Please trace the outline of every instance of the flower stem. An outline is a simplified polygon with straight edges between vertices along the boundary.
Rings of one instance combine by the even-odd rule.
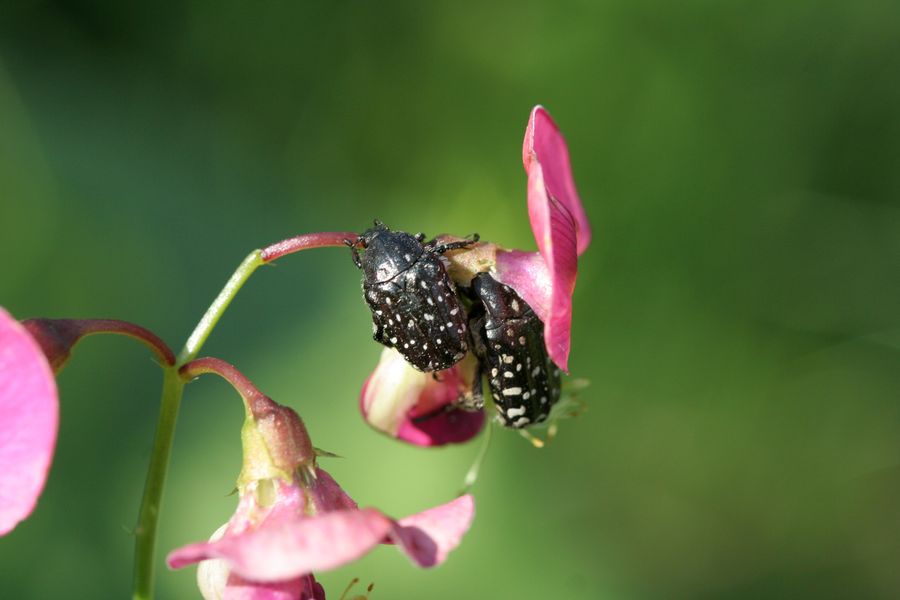
[[[177,364],[180,366],[195,358],[202,346],[236,294],[257,268],[264,263],[261,250],[255,250],[247,256],[228,280],[223,288],[207,310],[189,337],[178,357]]]
[[[261,254],[263,261],[267,263],[289,254],[315,247],[342,247],[347,246],[347,242],[353,242],[358,238],[358,233],[348,232],[319,232],[308,234],[302,234],[273,244],[262,249]]]
[[[178,370],[195,359],[206,340],[237,293],[259,266],[291,253],[319,247],[342,247],[346,245],[344,240],[355,240],[358,234],[346,232],[323,232],[297,236],[251,252],[238,267],[209,307],[191,334],[177,358],[174,365],[165,367],[160,411],[136,530],[135,557],[133,588],[133,600],[150,600],[153,596],[153,579],[156,548],[156,537],[160,509],[178,413],[185,383]]]
[[[184,383],[175,367],[167,367],[164,372],[164,377],[160,411],[137,526],[135,530],[135,560],[133,590],[133,600],[150,600],[153,596],[153,581],[155,557],[156,536],[162,495],[164,490],[166,475]]]

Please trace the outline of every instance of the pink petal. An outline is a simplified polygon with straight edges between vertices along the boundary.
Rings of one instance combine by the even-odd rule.
[[[179,568],[202,560],[220,558],[227,561],[233,573],[255,581],[283,581],[319,570],[330,569],[359,558],[380,542],[393,527],[393,522],[375,509],[333,511],[312,518],[294,519],[268,519],[257,530],[233,536],[226,536],[217,541],[193,544],[185,546],[170,553],[166,561],[171,568]]]
[[[44,486],[54,451],[58,425],[58,395],[52,370],[39,346],[23,327],[0,307],[0,535],[6,534],[31,513]]]
[[[531,174],[532,165],[539,164],[543,170],[543,181],[547,189],[548,197],[560,203],[573,219],[576,232],[578,256],[585,251],[591,241],[591,229],[582,204],[577,192],[572,174],[568,149],[564,139],[557,126],[543,106],[535,106],[532,111],[528,123],[523,144],[523,161],[527,174]],[[532,225],[536,238],[540,237],[532,215]]]
[[[484,417],[481,412],[467,412],[447,406],[457,401],[461,393],[471,386],[471,373],[463,373],[465,359],[453,367],[435,374],[420,372],[410,366],[396,350],[386,348],[382,353],[379,363],[362,388],[360,400],[360,409],[367,423],[378,431],[415,445],[430,446],[464,442],[476,435],[483,425]]]
[[[458,546],[463,536],[468,530],[474,517],[474,498],[467,494],[448,503],[402,519],[397,522],[391,533],[391,539],[420,567],[430,567],[443,563],[450,551]]]
[[[354,510],[358,508],[357,504],[337,483],[326,471],[317,468],[315,481],[308,491],[312,505],[317,513],[321,513],[338,510]]]
[[[197,580],[199,589],[204,599],[213,600],[325,600],[324,590],[311,574],[288,580],[275,582],[259,582],[248,580],[230,572],[227,563],[221,559],[201,561],[197,571]]]
[[[222,596],[222,600],[325,600],[325,592],[321,585],[310,575],[285,581],[273,582],[256,582],[244,579],[236,575],[232,574],[229,578]]]
[[[496,276],[498,280],[514,288],[535,311],[544,323],[545,344],[550,357],[563,371],[568,371],[567,363],[570,350],[572,307],[572,300],[577,274],[577,259],[574,223],[568,212],[557,202],[548,198],[543,180],[543,170],[541,164],[533,163],[528,173],[528,205],[536,238],[540,251],[540,258],[533,254],[514,251],[497,253]]]

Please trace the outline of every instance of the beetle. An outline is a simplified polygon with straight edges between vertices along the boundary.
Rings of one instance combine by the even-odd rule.
[[[373,227],[360,234],[356,240],[347,240],[355,265],[364,272],[362,284],[365,299],[372,313],[374,339],[385,346],[396,348],[410,365],[421,371],[428,372],[447,369],[463,358],[468,350],[467,315],[457,295],[455,286],[449,277],[440,255],[447,251],[465,247],[479,241],[476,233],[472,239],[442,243],[435,240],[425,242],[425,235],[392,230],[377,219]],[[360,257],[359,248],[365,251]]]
[[[486,373],[496,409],[504,426],[519,429],[547,420],[552,406],[559,400],[561,389],[560,371],[549,357],[544,343],[543,324],[531,308],[512,288],[497,281],[489,273],[479,273],[473,278],[470,291],[475,301],[470,313],[470,326],[473,342],[473,350],[480,361],[482,370]]]

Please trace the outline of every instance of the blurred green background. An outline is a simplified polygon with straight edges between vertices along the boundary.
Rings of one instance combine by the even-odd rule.
[[[746,2],[618,0],[547,3],[194,2],[170,5],[97,2],[4,2],[0,16],[0,303],[19,317],[115,317],[146,325],[178,348],[238,262],[253,248],[305,231],[366,229],[373,217],[405,230],[479,234],[509,247],[534,249],[527,218],[520,145],[529,109],[546,104],[567,137],[579,189],[595,229],[595,241],[582,260],[576,295],[571,372],[591,380],[586,415],[567,423],[552,446],[538,451],[512,432],[499,431],[476,488],[478,518],[461,547],[437,571],[417,571],[395,549],[384,547],[358,562],[320,577],[333,599],[354,575],[376,586],[373,599],[887,598],[900,596],[900,21],[898,2]],[[303,414],[316,444],[345,456],[323,464],[358,501],[399,517],[451,499],[479,445],[430,450],[402,446],[367,429],[357,414],[358,389],[379,356],[348,252],[323,250],[290,257],[258,273],[241,292],[204,350],[239,365],[264,391]],[[157,411],[161,375],[143,348],[123,338],[101,337],[84,342],[60,377],[62,419],[55,464],[35,514],[0,542],[0,595],[4,598],[123,598],[129,596],[134,523]],[[239,468],[240,401],[224,383],[208,377],[186,389],[164,504],[159,553],[207,536],[229,517],[237,498],[228,496]],[[159,565],[158,598],[197,598],[193,569],[171,572]]]

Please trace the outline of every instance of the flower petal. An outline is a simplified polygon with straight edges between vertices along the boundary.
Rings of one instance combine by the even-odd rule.
[[[577,260],[575,230],[571,216],[559,203],[548,198],[543,181],[543,168],[536,163],[531,166],[528,176],[528,204],[541,256],[515,251],[497,252],[496,275],[498,280],[514,288],[535,311],[544,324],[545,343],[550,357],[561,369],[568,371],[567,363],[570,349],[572,309],[572,300],[577,274]]]
[[[432,374],[418,371],[409,365],[395,349],[385,348],[382,353],[379,363],[362,388],[360,400],[360,409],[366,421],[376,430],[415,445],[430,446],[464,442],[475,436],[483,426],[484,416],[481,411],[475,412],[464,411],[450,406],[471,388],[474,369],[465,359],[449,369]]]
[[[474,500],[471,495],[466,494],[448,503],[402,519],[395,524],[390,537],[418,566],[426,568],[441,564],[450,552],[458,546],[463,536],[468,530],[474,517]]]
[[[58,424],[58,394],[53,373],[41,349],[21,324],[0,307],[0,510],[0,535],[6,534],[31,513],[44,486],[55,446]]]
[[[226,561],[220,559],[201,561],[197,571],[197,583],[204,600],[325,600],[324,590],[311,574],[288,580],[275,582],[259,582],[248,580],[230,572]]]
[[[561,204],[572,217],[576,232],[577,252],[580,256],[587,248],[591,240],[591,228],[576,189],[572,173],[568,149],[564,139],[557,126],[543,106],[536,106],[532,110],[526,130],[523,146],[523,161],[526,171],[530,176],[533,165],[539,164],[543,171],[543,181],[547,189],[547,196]],[[532,215],[532,227],[537,239],[539,235]]]
[[[330,569],[359,558],[380,542],[392,530],[393,522],[377,510],[371,508],[360,510],[345,510],[329,512],[312,518],[268,519],[256,530],[233,536],[226,536],[217,541],[193,544],[177,549],[168,555],[167,562],[171,568],[178,568],[203,560],[219,558],[226,560],[232,572],[250,580],[266,582],[288,580],[319,570]]]
[[[337,510],[354,510],[358,508],[357,504],[339,485],[327,472],[318,468],[316,470],[316,479],[306,492],[310,495],[310,501],[312,506],[316,512],[321,513]]]

